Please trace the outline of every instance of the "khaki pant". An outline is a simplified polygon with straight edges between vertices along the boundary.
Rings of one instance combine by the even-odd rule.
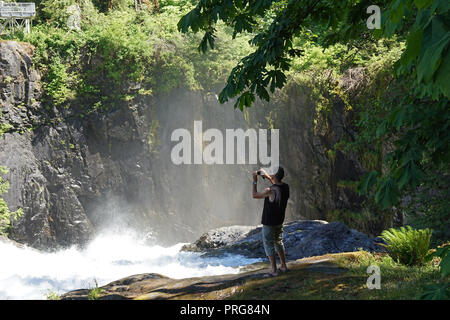
[[[282,235],[283,235],[283,225],[271,226],[263,225],[262,232],[262,237],[264,249],[267,256],[273,256],[276,252],[285,251],[284,247]]]

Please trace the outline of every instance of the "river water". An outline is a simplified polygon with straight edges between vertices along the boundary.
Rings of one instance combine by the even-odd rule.
[[[261,261],[257,259],[250,259],[237,255],[228,256],[220,258],[201,258],[199,253],[181,252],[182,243],[169,247],[164,247],[156,245],[149,245],[130,234],[125,235],[109,234],[100,235],[92,241],[83,249],[71,248],[51,253],[42,252],[28,248],[20,248],[8,243],[0,242],[0,299],[45,299],[52,294],[61,294],[71,290],[83,288],[93,288],[97,285],[102,286],[108,283],[131,275],[143,273],[158,273],[173,278],[182,278],[222,274],[238,273],[241,266]]]

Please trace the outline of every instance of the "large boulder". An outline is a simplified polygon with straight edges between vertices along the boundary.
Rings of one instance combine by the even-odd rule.
[[[285,224],[284,229],[283,236],[287,259],[292,260],[313,256],[322,255],[329,253],[335,253],[356,251],[361,249],[372,252],[383,251],[383,248],[378,244],[382,241],[378,238],[372,238],[362,233],[348,227],[340,222],[333,222],[329,223],[321,220],[297,220]],[[203,234],[196,242],[184,246],[182,250],[187,251],[204,252],[204,256],[218,256],[230,254],[240,254],[250,258],[264,258],[265,256],[262,241],[261,226],[253,227],[234,226],[215,229]]]

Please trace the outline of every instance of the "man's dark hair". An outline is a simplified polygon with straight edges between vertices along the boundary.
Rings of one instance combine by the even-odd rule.
[[[281,166],[279,167],[278,168],[278,169],[275,175],[276,179],[279,181],[281,181],[284,177],[284,170]]]

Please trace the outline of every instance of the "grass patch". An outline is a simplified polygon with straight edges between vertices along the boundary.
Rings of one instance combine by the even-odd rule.
[[[61,295],[58,293],[54,291],[48,291],[45,296],[46,300],[61,300]]]
[[[440,282],[439,270],[436,259],[421,266],[406,266],[396,263],[386,254],[373,254],[362,251],[358,253],[329,255],[335,259],[333,263],[346,270],[339,274],[316,272],[314,270],[301,265],[295,265],[291,267],[291,271],[275,278],[259,279],[245,283],[230,299],[240,300],[245,299],[258,300],[262,299],[301,300],[340,300],[347,299],[351,300],[394,299],[418,299],[427,284]],[[381,274],[381,289],[368,289],[366,283],[370,274],[366,273],[367,267],[374,264],[379,266]]]
[[[95,300],[99,299],[104,292],[104,289],[98,287],[98,283],[97,283],[96,279],[94,279],[95,285],[95,287],[91,288],[89,291],[87,296],[88,300]]]

